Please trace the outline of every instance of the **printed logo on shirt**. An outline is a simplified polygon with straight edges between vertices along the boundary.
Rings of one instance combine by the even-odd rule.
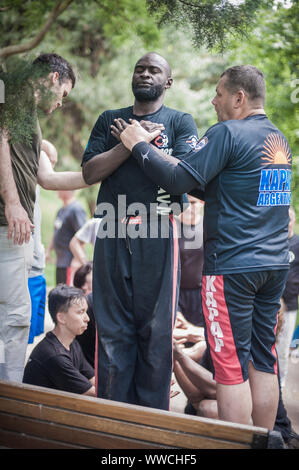
[[[197,136],[193,135],[191,136],[190,136],[186,142],[190,146],[192,150],[197,151],[201,150],[202,148],[206,146],[208,142],[208,138],[206,136],[199,140]]]
[[[54,222],[54,227],[57,231],[58,230],[61,228],[63,221],[61,220],[62,219],[56,218]]]
[[[261,160],[264,160],[263,164],[284,164],[291,165],[291,153],[287,142],[281,135],[272,133],[267,136],[265,140],[262,153],[264,155]]]
[[[289,263],[291,263],[295,260],[295,256],[294,252],[290,250],[289,253]]]
[[[155,145],[160,149],[163,149],[168,147],[168,136],[166,134],[162,133],[154,140]]]
[[[291,202],[291,170],[286,168],[266,168],[261,170],[261,173],[257,206],[288,206]],[[282,165],[291,166],[291,153],[287,142],[281,135],[270,133],[265,140],[262,153],[264,155],[261,157],[263,165]]]
[[[161,150],[167,155],[172,155],[173,149],[174,148],[168,148],[169,142],[168,136],[165,134],[163,133],[159,135],[154,141],[155,146]]]

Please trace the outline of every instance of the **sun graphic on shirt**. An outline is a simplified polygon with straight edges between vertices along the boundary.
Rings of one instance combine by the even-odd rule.
[[[278,134],[271,133],[266,139],[263,146],[264,150],[262,153],[266,156],[260,157],[265,161],[264,164],[284,164],[291,165],[291,153],[288,145],[286,140],[282,136]]]

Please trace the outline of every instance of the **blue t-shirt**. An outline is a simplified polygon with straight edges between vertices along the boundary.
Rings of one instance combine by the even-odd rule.
[[[171,155],[181,158],[198,144],[196,125],[191,115],[163,106],[157,111],[149,115],[137,116],[133,114],[133,106],[115,110],[108,110],[100,115],[93,129],[83,156],[82,164],[98,154],[108,151],[120,142],[112,136],[110,127],[116,118],[121,118],[128,122],[131,118],[139,121],[146,120],[164,124],[165,130],[151,143],[159,149]],[[131,155],[123,164],[101,183],[97,203],[108,203],[113,205],[117,217],[118,195],[125,196],[125,201],[122,197],[122,204],[124,201],[126,210],[130,204],[141,203],[146,207],[148,213],[151,204],[166,206],[172,203],[188,203],[186,196],[172,196],[155,184],[142,170]],[[102,215],[97,211],[95,216]]]
[[[204,227],[205,251],[204,274],[219,274],[274,269],[285,269],[289,268],[288,243],[288,225],[289,219],[288,210],[291,199],[291,152],[285,137],[268,119],[265,115],[254,115],[242,120],[232,120],[219,123],[210,128],[199,144],[200,150],[191,153],[178,164],[188,171],[198,183],[199,188],[205,189],[205,204]]]

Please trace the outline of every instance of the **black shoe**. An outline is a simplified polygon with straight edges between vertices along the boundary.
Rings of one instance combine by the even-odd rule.
[[[287,443],[286,444],[288,449],[299,449],[299,436],[292,428],[291,431],[288,437]]]

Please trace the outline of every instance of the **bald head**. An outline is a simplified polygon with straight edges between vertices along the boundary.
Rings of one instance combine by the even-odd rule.
[[[170,66],[168,62],[164,57],[159,54],[155,52],[150,52],[148,53],[147,53],[138,60],[135,66],[135,67],[140,64],[147,63],[150,61],[150,63],[155,64],[159,66],[163,69],[167,76],[167,77],[171,77],[172,72]]]
[[[135,65],[132,81],[132,90],[135,97],[135,103],[150,103],[154,106],[162,106],[164,95],[167,89],[171,87],[173,81],[171,77],[171,69],[166,59],[159,54],[154,52],[149,52],[140,58]]]
[[[42,141],[41,150],[45,152],[47,155],[51,163],[53,168],[54,168],[57,162],[58,156],[56,148],[52,143],[44,139]]]

